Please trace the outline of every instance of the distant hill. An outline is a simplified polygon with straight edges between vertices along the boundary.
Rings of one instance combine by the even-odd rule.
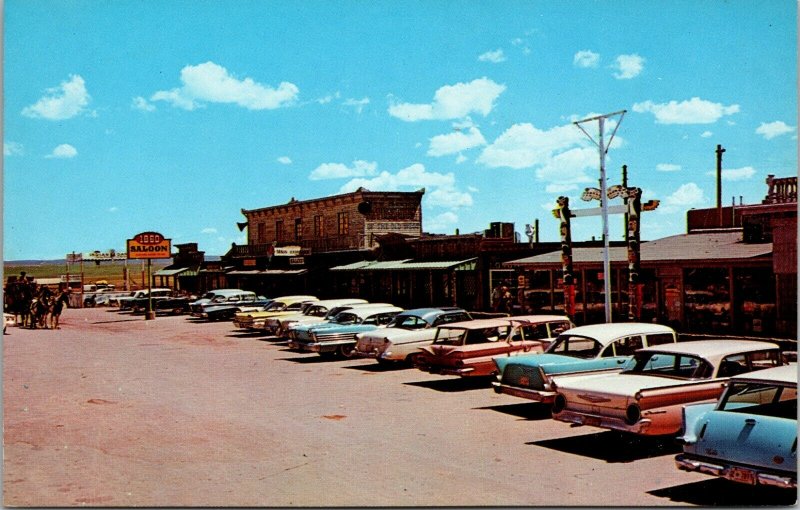
[[[4,261],[4,265],[11,266],[24,266],[47,265],[51,265],[66,264],[65,259],[54,259],[50,260],[44,259],[14,260]],[[213,262],[221,260],[221,256],[210,255],[206,255],[204,260]],[[107,261],[102,264],[124,265],[126,261],[115,261],[111,262]],[[129,260],[129,264],[137,262],[135,260]],[[83,263],[87,264],[92,262],[86,261]]]

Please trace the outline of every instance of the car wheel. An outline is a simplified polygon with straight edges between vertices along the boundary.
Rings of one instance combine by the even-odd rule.
[[[341,356],[345,358],[352,358],[355,350],[353,345],[346,345],[344,346],[340,346],[338,350],[338,352]]]
[[[411,354],[406,358],[406,362],[411,366],[417,367],[419,361],[420,355],[419,353],[413,353],[415,354]]]

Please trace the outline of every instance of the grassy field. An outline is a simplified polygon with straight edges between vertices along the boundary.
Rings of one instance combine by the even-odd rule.
[[[80,275],[83,271],[84,284],[91,284],[98,280],[105,280],[110,284],[114,284],[119,289],[124,288],[124,264],[120,262],[111,263],[103,262],[99,264],[84,262],[82,269],[80,264],[70,264],[68,269],[65,263],[59,264],[48,262],[33,264],[25,264],[9,262],[4,262],[4,277],[5,281],[11,276],[17,276],[24,270],[29,277],[40,278],[56,278],[66,274],[68,270],[70,275]],[[129,288],[140,288],[146,285],[146,263],[142,265],[141,261],[128,261]],[[157,263],[153,262],[151,269],[153,273],[167,265],[163,262]]]

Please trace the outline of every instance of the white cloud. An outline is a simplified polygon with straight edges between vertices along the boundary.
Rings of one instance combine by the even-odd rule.
[[[4,156],[9,156],[20,155],[24,154],[24,149],[21,143],[11,141],[13,142],[4,142]]]
[[[133,98],[132,104],[132,108],[144,111],[155,111],[156,107],[151,103],[141,96],[138,96]]]
[[[298,87],[288,82],[283,82],[276,88],[263,85],[250,78],[238,79],[230,74],[224,67],[209,61],[195,66],[188,65],[182,69],[180,79],[183,86],[166,91],[159,91],[150,96],[152,101],[167,101],[178,107],[188,110],[203,106],[205,102],[233,104],[252,110],[274,109],[293,105],[299,93]]]
[[[292,164],[292,160],[287,156],[282,156],[278,158],[277,157],[277,161],[282,164],[284,165],[288,165]]]
[[[458,221],[458,216],[452,212],[444,212],[432,218],[426,217],[428,216],[423,217],[424,229],[425,231],[435,233],[452,233]]]
[[[320,165],[312,171],[309,178],[313,180],[336,179],[340,178],[357,177],[375,175],[377,168],[377,162],[368,162],[361,160],[355,160],[352,167],[339,163],[325,163]]]
[[[600,55],[589,50],[584,50],[576,52],[573,58],[573,62],[574,66],[582,68],[596,68],[599,64],[600,59]]]
[[[756,173],[756,170],[752,167],[749,166],[736,169],[722,169],[722,180],[727,181],[738,181],[747,180],[753,177]],[[711,170],[705,174],[709,176],[716,176],[716,170]]]
[[[586,147],[584,148],[573,148],[556,155],[549,159],[546,163],[536,170],[535,174],[537,179],[557,184],[587,183],[596,181],[585,173],[590,170],[599,170],[599,157],[597,149]]]
[[[768,140],[784,134],[794,132],[797,128],[788,125],[781,121],[776,121],[769,123],[761,123],[759,127],[755,130],[756,134],[762,135],[766,139]]]
[[[656,169],[657,171],[666,172],[670,172],[679,171],[682,169],[681,165],[664,163],[661,163],[656,165]]]
[[[370,102],[369,98],[365,97],[360,100],[349,98],[343,102],[343,105],[351,107],[355,109],[357,113],[361,114],[365,106],[369,104]]]
[[[433,189],[430,193],[426,193],[426,200],[429,204],[445,208],[455,208],[473,206],[473,200],[471,194],[458,191],[451,187],[444,187],[442,188]]]
[[[451,133],[435,136],[430,139],[430,145],[427,154],[435,157],[458,153],[465,150],[480,146],[486,145],[486,141],[480,131],[475,127],[469,127],[466,132],[461,130]]]
[[[690,182],[680,186],[677,190],[665,199],[665,203],[670,206],[689,207],[699,205],[705,202],[705,198],[703,190],[694,183]]]
[[[482,54],[478,58],[478,60],[484,62],[498,63],[505,62],[506,58],[502,49],[498,49],[493,51],[488,51]]]
[[[713,136],[713,132],[709,131],[704,131],[700,136],[703,138],[709,138]]]
[[[620,55],[616,57],[615,64],[611,67],[617,71],[614,75],[616,79],[631,79],[639,75],[643,71],[645,59],[637,54],[631,54],[629,55]]]
[[[203,228],[201,231],[202,234],[214,234],[218,233],[217,229],[212,227],[206,227],[208,228]]]
[[[61,144],[53,149],[52,153],[45,156],[45,158],[65,159],[69,159],[75,157],[78,153],[76,149],[72,146],[68,144]]]
[[[678,102],[673,100],[668,103],[657,104],[649,101],[633,104],[633,110],[638,113],[653,113],[657,123],[666,124],[709,124],[715,122],[725,115],[731,115],[739,112],[740,108],[737,104],[727,106],[701,99],[697,96],[687,101]]]
[[[547,185],[545,189],[546,193],[563,193],[568,191],[577,190],[578,186],[575,184],[562,184],[552,183]]]
[[[531,167],[545,164],[557,154],[574,147],[584,145],[584,136],[579,129],[572,125],[558,126],[546,131],[540,130],[528,122],[514,125],[501,134],[496,140],[483,150],[477,161],[491,168],[506,167],[518,169]]]
[[[494,101],[505,91],[506,87],[484,77],[468,83],[461,83],[443,86],[436,91],[433,102],[429,104],[418,104],[406,103],[392,104],[388,110],[390,115],[405,121],[412,122],[423,120],[446,120],[463,118],[473,113],[478,113],[484,116],[488,115],[494,107]]]
[[[457,165],[465,162],[469,159],[467,157],[462,154],[458,154],[458,155],[455,161]]]
[[[49,120],[62,120],[71,118],[83,112],[90,99],[83,78],[78,75],[71,75],[69,80],[61,83],[59,87],[48,89],[46,96],[41,98],[34,104],[23,109],[22,115],[33,118],[43,118]]]

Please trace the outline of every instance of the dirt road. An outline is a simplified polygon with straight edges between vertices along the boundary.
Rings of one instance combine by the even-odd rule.
[[[182,317],[160,317],[153,321],[104,309],[68,309],[62,317],[62,330],[10,329],[4,340],[4,505],[9,506],[302,506],[660,505],[759,502],[784,496],[719,483],[706,477],[677,471],[672,461],[677,449],[669,442],[635,442],[595,429],[575,429],[549,418],[547,411],[509,396],[495,394],[484,381],[475,382],[432,375],[414,369],[386,370],[370,360],[323,361],[318,355],[293,353],[276,341],[237,333],[230,323],[202,323]]]

